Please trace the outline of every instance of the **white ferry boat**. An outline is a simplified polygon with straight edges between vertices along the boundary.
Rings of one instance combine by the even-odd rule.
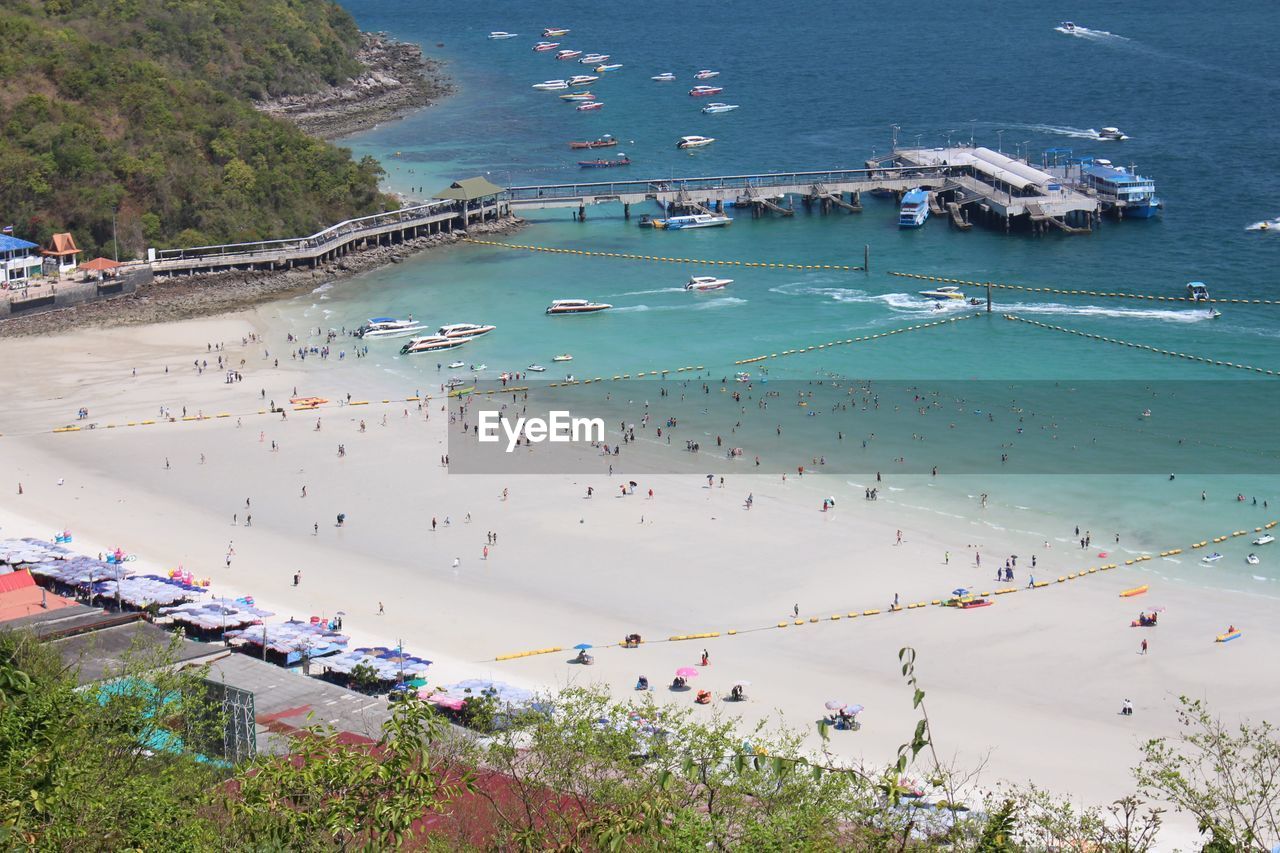
[[[495,330],[497,326],[491,325],[464,323],[443,325],[436,331],[438,336],[452,339],[457,338],[468,340],[482,336]]]
[[[596,303],[583,299],[561,299],[553,301],[544,313],[548,315],[554,315],[592,313],[607,310],[613,307],[610,303]]]
[[[452,349],[467,343],[467,338],[448,338],[436,335],[413,338],[400,349],[400,354],[416,354],[430,352],[435,352]]]
[[[356,336],[369,339],[407,337],[426,328],[422,324],[415,322],[411,315],[408,320],[399,320],[395,318],[385,317],[370,318],[367,323],[356,331]]]
[[[722,289],[728,285],[733,283],[734,279],[717,278],[713,276],[692,276],[684,286],[684,290],[695,291],[705,291]]]
[[[712,227],[726,226],[732,223],[732,219],[728,216],[711,214],[695,214],[653,220],[653,227],[658,229],[677,230]]]
[[[687,149],[704,147],[715,142],[715,138],[695,135],[681,137],[675,148],[680,149]]]
[[[900,210],[899,228],[917,228],[922,226],[929,216],[928,194],[924,189],[917,188],[907,192],[903,197]]]

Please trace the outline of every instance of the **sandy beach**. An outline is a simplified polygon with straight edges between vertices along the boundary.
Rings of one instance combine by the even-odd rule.
[[[932,606],[885,613],[896,597],[904,605],[935,600],[960,583],[977,592],[1027,584],[1024,564],[1013,584],[996,583],[993,572],[1005,555],[1041,552],[1037,579],[1050,580],[1113,561],[1064,546],[1047,554],[1028,536],[871,501],[819,511],[821,483],[733,474],[723,489],[697,474],[645,476],[632,495],[618,495],[629,476],[624,459],[613,473],[532,476],[450,475],[444,465],[448,413],[439,388],[362,388],[351,359],[288,358],[289,343],[264,320],[264,310],[227,317],[0,341],[7,404],[0,415],[0,536],[46,536],[69,527],[85,552],[120,546],[156,570],[182,566],[226,592],[247,593],[281,617],[346,613],[344,628],[356,638],[394,644],[435,661],[433,684],[476,675],[550,689],[569,684],[602,683],[624,698],[644,673],[662,699],[691,704],[693,695],[667,690],[675,667],[697,665],[704,647],[711,657],[692,686],[712,690],[719,708],[749,720],[769,716],[812,729],[828,698],[866,705],[859,732],[834,732],[829,748],[839,756],[886,762],[914,728],[911,695],[898,670],[897,649],[914,646],[940,753],[971,769],[985,762],[983,782],[1032,780],[1085,802],[1103,804],[1130,791],[1140,740],[1174,732],[1174,708],[1180,693],[1206,699],[1224,718],[1260,718],[1280,704],[1280,687],[1240,673],[1265,671],[1278,639],[1270,599],[1160,581],[1126,566],[995,598],[995,606],[970,612]],[[1171,549],[1230,531],[1171,529],[1143,534]],[[294,396],[319,396],[334,402],[315,412],[262,413]],[[1129,628],[1139,608],[1166,607],[1157,630]],[[56,434],[84,406],[97,428]],[[593,667],[569,663],[581,641],[598,646]],[[746,704],[721,701],[738,678],[751,680]],[[1228,624],[1245,627],[1247,642],[1213,643]],[[1146,582],[1153,587],[1142,599],[1120,599],[1118,591]],[[503,655],[554,646],[567,651],[500,661]],[[638,650],[612,645],[634,631],[647,640]],[[666,638],[706,632],[720,636],[679,642]],[[244,378],[229,383],[216,357]],[[1132,718],[1117,713],[1126,697],[1136,705]]]

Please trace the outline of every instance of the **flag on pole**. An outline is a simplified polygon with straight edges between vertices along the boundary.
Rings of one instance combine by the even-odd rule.
[[[14,234],[14,227],[11,223],[10,225],[4,226],[0,231],[5,234]]]

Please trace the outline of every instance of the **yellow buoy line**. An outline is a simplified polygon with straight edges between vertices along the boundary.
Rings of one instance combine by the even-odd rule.
[[[1158,354],[1216,366],[1227,367],[1267,375],[1278,375],[1274,370],[1167,350],[1147,345],[1122,340],[1055,325],[1047,324],[1017,316],[1006,314],[1004,319],[1020,322],[1037,327],[1108,343],[1147,351]]]
[[[850,271],[863,271],[865,267],[854,265],[826,264],[805,264],[688,258],[645,255],[630,253],[604,252],[508,243],[467,238],[463,242],[516,250],[593,257],[600,257],[653,262],[777,269]]]
[[[1125,298],[1139,300],[1173,302],[1200,302],[1238,304],[1280,305],[1280,300],[1231,298],[1213,298],[1206,300],[1193,300],[1188,297],[1138,294],[1133,293],[1070,289],[975,281],[895,271],[889,271],[890,275],[924,281],[978,288],[987,287],[1035,293],[1112,298]]]
[[[736,360],[734,365],[745,365],[786,356],[802,354],[834,347],[868,342],[912,331],[922,330],[955,323],[981,315],[975,311],[975,313],[904,327],[870,335],[831,341],[819,344]]]
[[[824,617],[814,616],[783,621],[751,628],[696,632],[672,635],[658,640],[645,640],[642,644],[665,643],[710,639],[768,630],[785,629],[807,625],[851,620],[883,614],[946,606],[942,599],[901,604],[882,609],[872,608],[836,613]],[[960,601],[1013,594],[1029,588],[1042,589],[1119,568],[1117,563],[1106,563],[1058,576],[1054,579],[1033,582],[1026,587],[1008,587],[994,588],[961,598]],[[1248,530],[1237,530],[1226,534],[1205,539],[1186,546],[1157,552],[1159,557],[1169,557],[1181,554],[1188,548],[1193,550],[1249,534]],[[568,646],[557,645],[530,650],[496,655],[493,660],[506,661],[565,651]],[[1143,554],[1124,561],[1123,566],[1131,566],[1154,559],[1156,555]],[[1259,533],[1275,528],[1280,521],[1273,520],[1256,528],[1252,532]],[[625,647],[626,642],[597,644],[593,648]]]

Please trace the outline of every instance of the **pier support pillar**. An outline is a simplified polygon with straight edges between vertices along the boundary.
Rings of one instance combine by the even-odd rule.
[[[585,221],[585,205],[579,205],[578,212],[578,219],[581,223],[581,221]]]
[[[624,203],[624,220],[630,220],[630,203]]]
[[[716,200],[714,209],[717,214],[723,214],[724,210],[724,204],[723,200]]]

